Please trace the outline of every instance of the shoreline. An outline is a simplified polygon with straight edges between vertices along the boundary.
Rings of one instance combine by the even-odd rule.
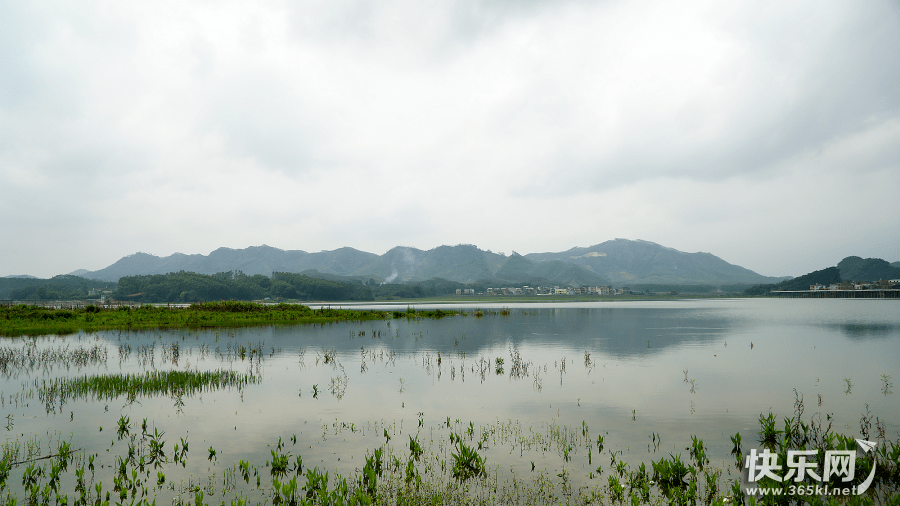
[[[218,328],[275,325],[295,325],[349,321],[380,320],[398,318],[440,318],[456,314],[452,311],[436,310],[427,311],[410,309],[404,312],[348,309],[340,309],[329,307],[312,308],[301,304],[288,304],[266,305],[249,302],[222,301],[196,304],[186,307],[156,306],[151,305],[110,307],[89,305],[81,308],[63,308],[22,305],[0,306],[0,335],[8,337],[27,335],[68,334],[80,331],[169,329],[176,328]]]

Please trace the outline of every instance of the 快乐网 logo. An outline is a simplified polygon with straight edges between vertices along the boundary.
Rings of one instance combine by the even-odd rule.
[[[779,454],[766,449],[759,451],[752,449],[745,455],[742,475],[744,479],[744,492],[750,495],[805,495],[828,496],[861,495],[869,488],[875,476],[875,462],[866,480],[857,485],[849,485],[856,477],[856,460],[858,453],[866,454],[872,452],[877,443],[857,439],[858,450],[825,450],[823,462],[817,462],[819,452],[815,450],[787,450],[785,465],[779,462]],[[788,487],[777,488],[759,486],[757,482],[768,477],[776,482],[791,483]],[[840,482],[848,486],[828,486],[833,478],[840,478]]]

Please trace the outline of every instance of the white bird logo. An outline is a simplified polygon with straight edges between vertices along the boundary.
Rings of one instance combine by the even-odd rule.
[[[876,465],[873,461],[873,465],[870,474],[867,478],[857,489],[857,494],[861,495],[868,489],[872,482],[874,477]],[[870,452],[870,451],[874,453],[874,449],[877,444],[878,443],[865,440],[856,439],[860,450],[862,450],[863,454]]]
[[[864,454],[868,453],[874,449],[878,442],[873,442],[865,440],[855,439],[859,446],[859,448]]]

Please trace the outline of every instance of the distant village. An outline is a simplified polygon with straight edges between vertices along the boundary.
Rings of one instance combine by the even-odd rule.
[[[643,291],[634,291],[626,287],[618,288],[607,286],[559,287],[561,286],[543,287],[520,286],[522,287],[490,287],[481,292],[471,288],[454,289],[457,296],[570,296],[583,295],[606,296],[629,295],[651,295]],[[836,292],[878,290],[900,290],[900,279],[894,279],[869,282],[843,282],[826,285],[820,284],[809,285],[809,291],[825,294],[829,292]],[[89,290],[89,296],[99,296],[101,303],[106,303],[111,300],[113,292],[107,288],[94,288]],[[777,291],[775,293],[786,294],[793,293],[800,297],[803,292]],[[677,291],[662,292],[669,295],[678,295]]]
[[[608,286],[563,287],[556,286],[550,287],[537,287],[523,286],[516,287],[486,288],[485,292],[480,292],[476,293],[474,289],[456,289],[456,295],[477,295],[500,296],[549,295],[620,295],[638,293],[627,290],[627,287],[618,289]],[[669,292],[672,294],[678,293],[676,292]]]
[[[773,290],[768,293],[778,297],[799,298],[884,298],[896,299],[900,297],[900,279],[891,279],[868,282],[856,281],[847,281],[826,285],[818,283],[809,285],[809,290]]]
[[[830,290],[881,290],[900,289],[900,279],[894,279],[892,280],[881,280],[870,282],[847,282],[835,283],[828,285],[816,284],[810,285],[809,291]]]
[[[106,304],[111,298],[114,290],[110,290],[106,287],[102,288],[92,288],[88,289],[88,297],[99,297],[100,304]]]

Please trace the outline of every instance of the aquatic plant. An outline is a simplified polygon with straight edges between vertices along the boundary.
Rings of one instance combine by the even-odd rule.
[[[770,412],[767,416],[760,414],[759,418],[760,430],[758,433],[759,437],[759,442],[769,449],[774,449],[779,442],[779,439],[783,432],[775,427],[777,422],[774,414]]]
[[[124,415],[122,415],[118,421],[117,435],[120,440],[129,435],[130,418]]]
[[[685,477],[689,474],[690,470],[681,459],[680,454],[676,455],[670,454],[670,460],[664,457],[657,461],[652,461],[653,475],[653,480],[658,483],[664,488],[675,487],[682,487],[686,486]]]
[[[290,456],[290,453],[285,454],[280,451],[281,447],[280,446],[270,451],[272,459],[270,463],[271,465],[271,474],[275,476],[283,476],[288,472],[288,468]]]
[[[731,451],[733,455],[741,455],[741,435],[738,431],[734,436],[731,436],[731,440],[733,444],[733,447]]]
[[[689,450],[691,458],[693,459],[699,469],[703,470],[704,466],[709,462],[703,440],[694,435],[691,435],[692,443],[691,447],[686,448]]]
[[[166,432],[160,431],[154,427],[153,434],[149,436],[149,451],[148,464],[154,465],[154,467],[158,467],[168,462],[164,450],[165,442],[162,438]]]
[[[417,437],[410,435],[409,438],[409,443],[410,455],[413,460],[417,460],[421,457],[424,452],[423,448],[419,442]]]
[[[456,451],[451,455],[454,462],[451,471],[452,476],[459,481],[464,481],[474,477],[480,477],[486,475],[485,466],[485,459],[479,455],[475,449],[465,444],[459,436],[456,436]]]

